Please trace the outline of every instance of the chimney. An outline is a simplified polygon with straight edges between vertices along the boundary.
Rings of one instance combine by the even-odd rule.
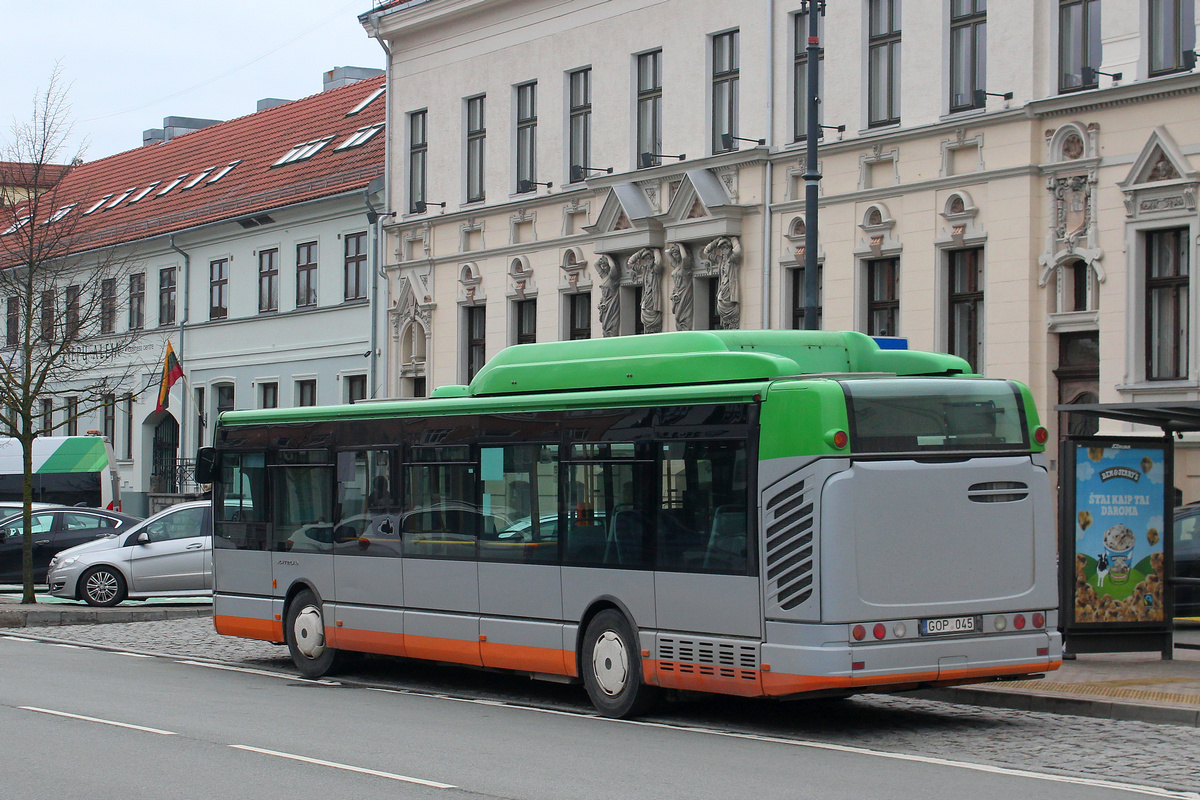
[[[279,98],[264,98],[257,101],[256,113],[271,108],[291,102],[291,100]]]
[[[323,73],[323,91],[342,87],[360,81],[375,77],[384,74],[383,70],[369,68],[346,66],[348,67],[337,67]]]
[[[163,119],[163,128],[149,129],[143,131],[143,146],[161,143],[191,132],[222,122],[222,120],[170,116]]]

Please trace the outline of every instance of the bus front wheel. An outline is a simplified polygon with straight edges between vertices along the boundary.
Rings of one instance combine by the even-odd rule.
[[[321,603],[312,591],[305,590],[298,593],[289,606],[285,628],[285,635],[290,654],[297,668],[305,677],[316,678],[333,672],[338,665],[340,652],[326,644]]]
[[[613,609],[606,609],[595,616],[587,626],[583,640],[582,667],[584,682],[592,704],[605,716],[616,718],[630,718],[647,712],[655,705],[659,697],[658,688],[644,684],[640,655],[635,633],[622,613]]]

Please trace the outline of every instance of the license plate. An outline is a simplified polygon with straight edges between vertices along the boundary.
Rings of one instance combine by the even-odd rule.
[[[975,632],[977,630],[976,617],[971,616],[963,617],[949,617],[924,619],[920,621],[920,634],[925,635],[940,635]]]

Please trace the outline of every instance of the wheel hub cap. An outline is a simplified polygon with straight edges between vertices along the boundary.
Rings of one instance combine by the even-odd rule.
[[[598,639],[593,649],[592,660],[593,670],[600,688],[608,695],[613,696],[620,694],[626,687],[629,676],[629,664],[627,650],[622,639],[614,631],[605,631]]]
[[[99,572],[88,577],[86,589],[89,596],[100,602],[108,602],[115,596],[117,587],[115,576],[106,572]]]
[[[320,611],[311,605],[301,610],[295,620],[293,628],[294,638],[297,649],[305,656],[312,659],[319,658],[325,649],[324,627]]]

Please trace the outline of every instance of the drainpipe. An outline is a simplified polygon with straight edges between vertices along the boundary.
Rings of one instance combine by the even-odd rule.
[[[390,95],[392,84],[392,63],[391,52],[386,42],[378,36],[378,17],[372,14],[369,19],[375,33],[374,37],[385,53],[385,86],[388,91],[384,94],[385,104],[385,148],[383,182],[384,212],[372,227],[372,239],[371,250],[373,262],[372,269],[370,309],[371,324],[369,360],[369,373],[370,397],[374,399],[377,395],[377,382],[379,342],[378,296],[380,278],[386,279],[383,269],[385,259],[383,251],[386,243],[386,237],[382,232],[383,221],[395,215],[391,211],[392,139],[394,128],[392,117],[393,104]],[[384,328],[386,332],[388,307],[385,301],[383,312]]]
[[[175,245],[175,235],[171,234],[169,238],[169,247],[183,257],[183,274],[182,278],[183,292],[183,310],[179,323],[179,356],[181,365],[186,352],[184,347],[185,327],[189,321],[190,255]],[[188,452],[186,436],[189,428],[187,412],[189,397],[189,382],[185,379],[180,412],[180,416],[183,421],[181,428],[179,452],[183,453]]]
[[[767,67],[766,138],[768,146],[768,154],[764,172],[763,212],[762,267],[762,299],[761,328],[765,330],[771,327],[772,233],[773,165],[770,154],[773,146],[774,130],[774,110],[775,76],[774,60],[775,44],[775,0],[767,0],[767,44],[766,51]]]

